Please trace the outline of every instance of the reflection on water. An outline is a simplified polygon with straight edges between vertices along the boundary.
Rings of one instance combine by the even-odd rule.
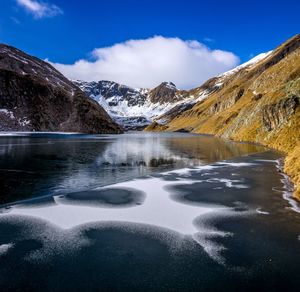
[[[273,290],[296,291],[300,284],[300,280],[294,274],[300,263],[300,255],[297,251],[300,247],[300,214],[293,211],[288,203],[282,197],[287,191],[282,174],[276,170],[279,154],[258,146],[235,143],[210,137],[187,134],[140,134],[116,136],[90,136],[23,138],[2,139],[2,151],[1,168],[7,179],[1,178],[5,192],[1,200],[6,201],[32,196],[34,198],[0,206],[0,287],[12,291],[16,290],[71,291],[93,290],[118,291],[138,290],[143,291],[161,290],[180,291],[205,290],[240,291]]]
[[[260,146],[248,144],[241,144],[210,137],[188,134],[170,134],[133,133],[122,135],[101,135],[97,136],[81,135],[52,135],[47,134],[36,137],[0,137],[0,181],[2,188],[0,199],[0,204],[15,200],[65,191],[76,191],[110,184],[157,172],[189,166],[195,166],[264,150]]]

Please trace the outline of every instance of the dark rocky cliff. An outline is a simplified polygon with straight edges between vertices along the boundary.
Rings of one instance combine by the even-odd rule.
[[[0,131],[65,131],[91,133],[121,133],[122,129],[114,122],[98,103],[90,98],[75,85],[49,64],[37,58],[30,56],[19,50],[9,46],[1,44],[0,47]]]

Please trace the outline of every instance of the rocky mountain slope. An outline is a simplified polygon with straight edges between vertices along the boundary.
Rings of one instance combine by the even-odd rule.
[[[174,84],[170,82],[164,82],[152,90],[141,88],[133,88],[110,81],[88,82],[76,80],[78,81],[72,81],[85,92],[89,96],[98,102],[117,123],[121,124],[126,129],[141,129],[148,125],[158,116],[166,112],[175,106],[180,104],[189,97],[186,91],[178,90]]]
[[[75,85],[49,64],[37,58],[30,56],[23,52],[10,46],[0,44],[0,131],[54,131],[96,133],[119,133],[123,131],[109,116],[97,102],[90,98]]]
[[[257,142],[285,152],[287,156],[285,162],[285,170],[291,177],[295,184],[295,196],[300,200],[300,35],[296,35],[272,51],[264,55],[260,55],[256,60],[246,64],[210,80],[200,87],[189,92],[189,94],[197,96],[201,91],[206,90],[204,97],[193,105],[185,109],[175,108],[158,118],[156,122],[146,128],[146,130],[157,131],[187,131],[217,135],[222,137],[239,141],[248,141]]]

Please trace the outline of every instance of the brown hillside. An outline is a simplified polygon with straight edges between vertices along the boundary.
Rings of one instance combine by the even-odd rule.
[[[196,104],[190,109],[179,114],[164,125],[163,130],[170,131],[176,131],[184,129],[192,132],[212,134],[239,141],[245,141],[258,142],[287,153],[285,164],[285,170],[291,177],[295,184],[295,196],[300,200],[300,35],[297,35],[278,47],[269,55],[254,65],[244,67],[224,78],[222,86],[220,90],[210,93],[206,99]],[[152,124],[152,130],[161,128]]]

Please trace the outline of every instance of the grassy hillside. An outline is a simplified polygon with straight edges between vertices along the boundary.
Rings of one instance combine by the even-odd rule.
[[[195,104],[192,108],[181,113],[164,125],[154,124],[149,126],[147,130],[173,131],[186,130],[191,132],[212,134],[233,140],[257,142],[270,147],[277,149],[286,153],[285,170],[290,176],[295,184],[295,197],[300,198],[300,34],[292,38],[277,48],[265,58],[254,64],[242,68],[224,77],[220,89],[211,93],[203,100]]]

